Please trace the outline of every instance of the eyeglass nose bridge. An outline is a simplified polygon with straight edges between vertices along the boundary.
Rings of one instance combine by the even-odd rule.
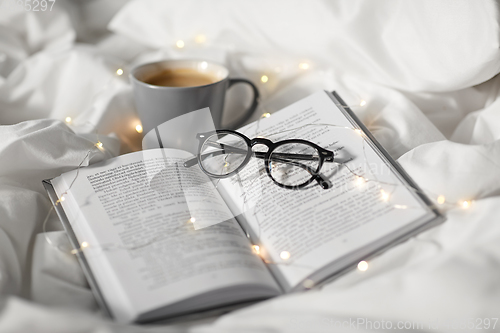
[[[251,148],[257,144],[261,144],[265,145],[269,148],[271,148],[273,144],[273,143],[271,140],[263,138],[255,138],[250,141]]]

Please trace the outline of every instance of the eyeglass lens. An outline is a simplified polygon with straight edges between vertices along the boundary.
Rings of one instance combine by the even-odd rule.
[[[203,157],[201,163],[204,170],[213,175],[221,176],[226,175],[234,171],[243,164],[250,148],[242,137],[228,133],[221,134],[217,133],[212,135],[205,140],[200,150],[200,155]]]
[[[288,143],[277,146],[271,153],[269,160],[269,168],[272,178],[277,182],[283,185],[290,186],[296,186],[304,184],[312,178],[319,171],[320,161],[319,153],[316,148],[302,143]]]

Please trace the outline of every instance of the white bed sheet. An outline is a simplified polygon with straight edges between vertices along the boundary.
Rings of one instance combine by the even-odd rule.
[[[346,331],[334,325],[339,321],[366,319],[431,323],[439,319],[451,323],[470,318],[498,318],[500,313],[500,96],[498,72],[498,25],[494,1],[477,1],[473,7],[464,1],[451,8],[449,2],[398,5],[391,1],[377,2],[377,6],[361,1],[295,3],[249,4],[184,2],[133,1],[111,21],[112,34],[92,45],[75,45],[76,34],[62,6],[46,17],[33,13],[0,11],[0,164],[0,332],[91,332],[126,331],[263,332]],[[447,222],[390,250],[370,262],[368,272],[353,271],[320,290],[277,298],[224,316],[212,322],[162,327],[120,326],[101,318],[75,258],[47,243],[46,235],[59,247],[69,246],[55,216],[50,217],[47,235],[41,234],[41,226],[50,206],[40,181],[76,167],[91,148],[93,161],[140,148],[140,135],[133,130],[138,121],[126,78],[113,75],[118,66],[128,70],[133,64],[165,57],[196,57],[201,56],[225,63],[235,75],[242,75],[258,82],[261,75],[269,75],[269,82],[259,86],[264,99],[254,118],[280,108],[319,89],[338,90],[384,146],[433,199],[442,194],[451,204],[473,199],[471,207],[465,210],[455,205],[445,206]],[[422,52],[406,54],[419,39],[428,39]],[[207,40],[203,45],[194,44],[194,36],[205,33]],[[93,146],[98,139],[105,145],[104,154]],[[174,46],[178,38],[187,42],[181,51]],[[307,70],[298,69],[298,63],[306,61],[311,65]],[[406,24],[400,35],[395,32],[402,19]],[[236,94],[229,108],[241,105]],[[436,331],[454,331],[442,324]],[[464,24],[454,26],[447,15]],[[67,116],[73,117],[69,127],[63,122]],[[180,18],[194,16],[190,23]],[[403,59],[395,67],[393,59]],[[368,103],[359,108],[361,99]],[[453,41],[443,46],[443,40]]]

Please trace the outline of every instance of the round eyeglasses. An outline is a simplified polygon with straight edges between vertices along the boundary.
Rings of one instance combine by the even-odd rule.
[[[248,164],[252,155],[257,158],[264,159],[266,173],[278,186],[289,189],[300,189],[315,181],[324,189],[332,188],[332,184],[327,178],[319,173],[325,162],[334,162],[334,153],[306,140],[294,139],[273,142],[269,139],[259,138],[250,139],[241,133],[230,130],[218,130],[210,132],[197,134],[197,138],[200,142],[197,156],[185,162],[184,167],[191,167],[198,164],[202,171],[210,177],[217,178],[226,178],[234,175]],[[264,145],[269,149],[265,152],[253,151],[252,147],[259,144]]]

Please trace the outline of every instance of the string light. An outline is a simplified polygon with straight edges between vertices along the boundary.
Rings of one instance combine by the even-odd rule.
[[[195,42],[199,44],[201,44],[205,42],[206,40],[206,36],[202,34],[198,35],[195,38]]]
[[[123,69],[119,68],[118,70],[117,68],[116,74],[119,76],[123,75],[124,72]]]
[[[69,124],[72,122],[72,118],[68,116],[68,117],[65,118],[65,122]]]
[[[368,263],[365,261],[360,261],[357,266],[357,267],[359,271],[363,271],[363,272],[367,270],[368,268]]]
[[[94,146],[98,148],[99,151],[104,152],[104,146],[102,142],[98,141]]]
[[[141,124],[137,124],[139,125],[136,125],[135,129],[138,133],[142,133],[143,132],[143,128]]]
[[[261,78],[261,82],[264,83],[268,82],[269,79],[267,75],[262,75]]]
[[[176,42],[176,46],[181,49],[182,48],[184,48],[185,44],[183,40],[179,40]]]
[[[287,251],[282,251],[280,254],[280,258],[283,260],[288,260],[290,257],[290,253]]]
[[[65,201],[65,198],[63,194],[56,202],[55,204],[57,205],[58,204],[61,202]]]
[[[389,197],[389,194],[387,193],[383,190],[381,190],[381,197],[383,201],[388,201]]]
[[[360,102],[360,106],[364,106],[368,103],[364,100],[361,100]]]
[[[76,254],[82,251],[83,249],[88,247],[89,246],[88,242],[85,241],[80,244],[80,248],[71,250],[70,253],[72,254]]]
[[[349,170],[352,174],[356,176],[356,182],[360,185],[368,181],[367,179],[354,173],[353,171]],[[368,264],[365,260],[358,263],[358,270],[365,271],[368,269]],[[465,209],[469,208],[473,201],[466,200],[458,203],[458,205]],[[291,256],[288,251],[282,251],[279,257],[283,260],[288,260]],[[364,133],[359,129],[357,129],[330,124],[330,126],[335,126],[355,131],[357,134],[361,135]],[[382,201],[386,201],[389,200],[390,195],[383,190],[381,190]],[[312,287],[315,283],[311,280],[306,280],[304,283],[304,287],[309,288],[308,286]],[[252,249],[255,253],[260,254],[260,247],[257,245],[252,245]],[[71,253],[74,251],[79,251],[83,248],[89,247],[87,242],[82,242],[79,250],[72,250]],[[437,203],[441,204],[445,202],[445,197],[441,195],[437,199]],[[99,141],[94,146],[100,149],[103,149],[103,143]],[[402,209],[409,208],[405,205],[394,205],[395,208]],[[270,112],[262,114],[262,118],[267,118],[271,116]],[[142,126],[137,124],[136,129],[139,133],[142,132]],[[60,200],[57,200],[56,205],[60,202],[65,201],[65,197],[61,196]],[[193,223],[197,220],[193,217],[190,217],[189,222]],[[72,117],[67,117],[65,122],[70,122]],[[366,104],[366,102],[362,100],[360,105],[362,106]],[[84,159],[85,160],[91,152],[90,149]],[[78,166],[78,170],[83,162]],[[267,76],[264,75],[266,78],[267,83]],[[224,165],[227,166],[228,162]]]
[[[224,167],[227,168],[230,164],[227,162],[225,162]]]
[[[299,68],[305,70],[307,70],[309,68],[309,64],[307,62],[303,62],[299,64]]]
[[[363,177],[357,176],[356,182],[358,186],[360,186],[366,182],[366,179]]]

